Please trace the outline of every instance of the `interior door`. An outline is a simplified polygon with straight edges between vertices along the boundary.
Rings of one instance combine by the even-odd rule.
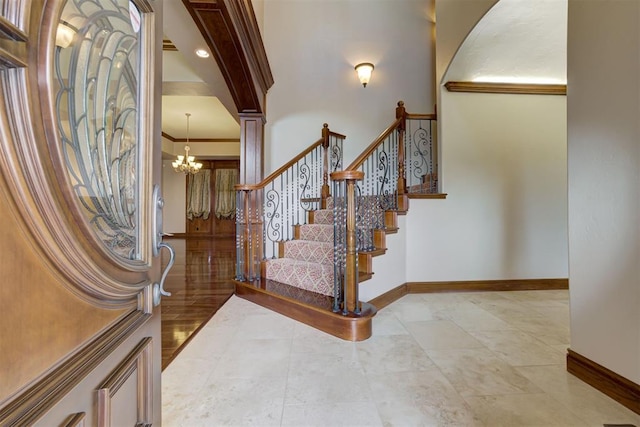
[[[162,292],[160,261],[161,200],[159,188],[160,166],[160,91],[162,0],[0,0],[0,314],[0,425],[86,426],[160,425],[160,389],[161,351],[159,302]]]
[[[221,194],[221,187],[217,182],[220,177],[217,172],[221,170],[236,170],[236,180],[239,175],[240,165],[239,160],[232,159],[230,160],[202,160],[203,170],[210,169],[209,191],[210,195],[209,200],[209,214],[204,219],[204,215],[194,217],[189,219],[187,214],[186,225],[186,231],[188,236],[193,237],[231,237],[235,236],[235,217],[228,212],[235,212],[235,192],[231,194],[233,206],[229,203],[219,203],[219,198],[227,197],[228,198],[229,194]],[[187,203],[187,211],[189,208],[188,204],[190,189],[190,180],[194,177],[190,176],[186,181]],[[223,213],[219,215],[217,206],[224,205],[225,208]],[[228,184],[235,183],[235,181],[228,182]],[[229,186],[233,189],[233,184]]]

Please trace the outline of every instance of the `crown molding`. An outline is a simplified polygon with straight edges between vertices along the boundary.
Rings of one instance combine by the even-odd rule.
[[[545,95],[566,95],[567,86],[562,84],[530,84],[508,83],[474,82],[450,81],[443,86],[450,92],[485,93],[510,94]]]
[[[162,136],[172,142],[181,143],[204,143],[211,142],[215,143],[220,142],[240,142],[240,138],[189,138],[188,140],[185,138],[176,138],[165,132],[162,132]]]

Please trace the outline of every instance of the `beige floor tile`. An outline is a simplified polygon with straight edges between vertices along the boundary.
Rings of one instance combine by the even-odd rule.
[[[288,377],[303,376],[322,376],[339,377],[349,375],[353,373],[364,374],[364,370],[360,362],[356,349],[352,346],[348,351],[328,353],[318,353],[310,357],[308,353],[292,353],[290,357],[290,362],[288,372]]]
[[[331,371],[322,374],[304,375],[292,375],[288,377],[285,398],[285,405],[343,404],[346,403],[366,402],[370,401],[371,393],[365,375],[357,372],[352,372],[348,373],[340,372],[340,375],[331,375]]]
[[[381,375],[373,375],[368,377],[372,395],[385,425],[402,426],[408,425],[431,426],[470,426],[481,425],[468,406],[438,369],[433,369],[426,371],[396,373]]]
[[[484,346],[480,342],[453,322],[440,320],[442,321],[427,321],[405,322],[405,326],[421,347],[426,350],[439,349],[449,349],[476,348]]]
[[[477,349],[447,350],[430,350],[426,352],[461,396],[514,394],[527,393],[541,393],[540,389],[519,372],[489,350],[485,348]]]
[[[313,403],[302,405],[285,405],[282,420],[282,426],[299,427],[324,427],[329,426],[336,427],[340,426],[349,427],[372,427],[383,426],[382,421],[374,404],[370,402],[356,402],[354,403],[347,403],[317,404]]]
[[[408,295],[385,308],[393,313],[400,321],[404,323],[408,322],[436,320],[442,319],[442,316],[438,312],[433,310],[419,295]]]
[[[492,396],[470,396],[465,398],[469,405],[485,425],[493,427],[519,427],[523,426],[546,427],[562,427],[585,426],[585,422],[547,394],[540,393],[538,394],[523,394]]]
[[[526,303],[523,303],[518,301],[514,301],[503,298],[502,300],[496,300],[476,303],[479,307],[489,312],[495,316],[507,322],[512,318],[516,318],[534,315],[538,314],[535,309]]]
[[[549,345],[569,344],[570,336],[568,322],[563,323],[546,316],[528,316],[510,320],[509,324],[520,330],[529,334]]]
[[[565,358],[568,345],[568,293],[564,291],[525,291],[410,295],[380,311],[374,320],[372,339],[358,343],[346,342],[233,296],[201,330],[163,373],[163,425],[184,427],[240,425],[272,426],[455,426],[601,426],[605,423],[640,425],[640,417],[566,372]]]
[[[240,324],[237,333],[244,338],[249,339],[277,339],[292,338],[294,333],[295,324],[291,322],[291,319],[274,312],[263,313],[247,315]]]
[[[388,310],[382,310],[377,313],[373,320],[372,328],[374,336],[399,335],[408,335],[408,332],[402,323],[392,311]]]
[[[469,333],[500,357],[512,366],[541,365],[563,364],[565,361],[565,355],[554,348],[547,345],[525,332],[513,330],[507,330],[505,331],[470,331]]]
[[[211,376],[217,378],[225,377],[240,378],[267,377],[286,377],[288,371],[291,348],[291,339],[247,339],[234,342],[220,359],[216,367]]]
[[[280,426],[286,382],[286,378],[230,378],[220,377],[209,381],[198,393],[194,393],[191,398],[184,401],[181,410],[169,410],[170,404],[163,395],[163,425],[169,426],[180,425],[187,427],[208,426]]]
[[[354,343],[346,341],[328,334],[306,325],[300,323],[296,325],[294,332],[294,337],[292,341],[291,351],[294,353],[330,354],[338,353],[342,354],[354,351]]]
[[[372,375],[396,372],[417,371],[427,370],[433,367],[433,364],[425,352],[417,343],[413,337],[408,335],[394,335],[390,336],[374,336],[363,342],[357,343],[356,347],[359,359],[362,366],[367,375]]]
[[[517,367],[517,371],[534,383],[549,395],[567,407],[575,414],[591,425],[616,424],[629,424],[640,426],[640,414],[636,414],[567,372],[565,366],[553,366]]]
[[[447,317],[463,329],[467,331],[496,330],[503,330],[514,329],[514,327],[508,323],[483,309],[474,305],[468,309],[455,308],[447,313]]]

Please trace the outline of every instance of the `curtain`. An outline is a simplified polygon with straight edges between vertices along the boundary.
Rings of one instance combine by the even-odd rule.
[[[236,169],[216,169],[215,174],[215,214],[216,218],[232,219],[235,218],[236,200],[236,192],[234,188],[237,182],[238,172]]]
[[[205,220],[209,219],[211,207],[211,198],[210,181],[211,169],[203,169],[194,175],[188,175],[187,200],[187,216],[188,220],[201,217]]]

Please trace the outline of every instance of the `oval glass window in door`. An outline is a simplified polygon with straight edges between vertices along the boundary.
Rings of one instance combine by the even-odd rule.
[[[54,92],[58,134],[63,145],[64,159],[71,186],[83,213],[98,239],[116,256],[129,260],[140,260],[139,203],[140,198],[139,129],[140,12],[131,0],[68,0],[63,8],[57,30],[54,63]]]

